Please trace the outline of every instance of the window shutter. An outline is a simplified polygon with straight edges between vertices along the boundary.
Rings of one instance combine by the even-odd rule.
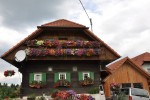
[[[57,82],[59,79],[59,74],[58,73],[54,73],[54,82]]]
[[[42,73],[42,82],[46,82],[46,73]]]
[[[70,75],[70,73],[66,73],[66,80],[70,82],[71,82]]]
[[[34,81],[34,73],[30,73],[29,76],[29,83],[33,83],[31,82]]]
[[[94,80],[94,72],[90,72],[90,78]]]
[[[84,73],[80,72],[78,74],[79,81],[83,80],[83,74]]]

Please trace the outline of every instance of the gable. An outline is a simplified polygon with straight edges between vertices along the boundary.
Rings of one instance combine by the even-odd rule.
[[[120,66],[116,71],[111,74],[105,79],[104,78],[104,82],[109,81],[111,83],[115,82],[118,83],[131,83],[129,82],[134,83],[139,82],[143,82],[147,81],[148,76],[147,76],[140,71],[134,67],[128,62],[126,62]]]
[[[69,60],[106,60],[111,61],[116,59],[120,56],[117,53],[101,40],[90,31],[84,26],[76,23],[64,20],[59,20],[57,21],[42,25],[41,27],[38,27],[38,29],[30,35],[15,46],[1,56],[2,58],[3,59],[11,63],[13,63],[16,52],[20,50],[24,50],[28,48],[48,48],[50,49],[54,47],[38,46],[40,47],[34,46],[29,46],[26,44],[28,41],[32,41],[35,40],[40,41],[40,40],[44,41],[48,39],[59,40],[60,38],[63,39],[67,38],[67,41],[76,41],[78,40],[86,42],[89,41],[90,44],[93,41],[99,43],[99,46],[91,47],[89,46],[85,47],[83,46],[78,48],[74,47],[69,47],[72,50],[76,49],[80,49],[93,50],[99,49],[98,53],[97,55],[88,57],[82,56],[81,57],[69,56]],[[51,56],[44,57],[46,56],[41,56],[39,57],[28,57],[28,61],[29,59],[32,60],[68,60],[68,57],[57,57]],[[67,46],[64,50],[68,48]],[[87,51],[86,51],[87,53],[89,52]],[[98,51],[93,51],[96,52]],[[69,25],[71,26],[68,26]]]
[[[126,57],[121,59],[120,59],[113,62],[107,65],[106,69],[109,73],[110,72],[109,76],[107,76],[104,80],[104,82],[108,80],[113,77],[116,78],[116,77],[120,77],[121,80],[121,77],[125,77],[123,76],[126,75],[127,78],[129,79],[128,77],[129,77],[133,75],[131,74],[135,74],[135,76],[132,77],[136,77],[136,75],[142,77],[149,78],[150,78],[149,74],[144,70],[138,66],[131,60],[129,59],[131,58]],[[126,73],[124,74],[122,73]],[[127,75],[129,76],[127,77]]]
[[[73,22],[68,20],[63,19],[59,19],[61,20],[58,20],[51,22],[41,25],[42,27],[46,26],[51,27],[75,27],[73,28],[77,27],[80,28],[78,27],[82,28],[86,28],[86,26]]]

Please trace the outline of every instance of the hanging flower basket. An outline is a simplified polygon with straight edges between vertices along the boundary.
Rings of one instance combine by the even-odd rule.
[[[33,81],[28,85],[32,88],[42,88],[46,86],[46,82],[38,81],[40,82],[36,81]]]
[[[70,87],[71,85],[69,81],[65,80],[58,80],[54,85],[55,89],[57,87]]]
[[[118,91],[120,87],[120,84],[118,83],[111,83],[110,86],[111,91]]]
[[[14,70],[8,70],[4,72],[4,75],[5,77],[12,76],[15,74]]]
[[[85,79],[80,81],[80,85],[83,86],[87,86],[95,84],[94,83],[93,79],[92,79],[88,77],[88,78]]]

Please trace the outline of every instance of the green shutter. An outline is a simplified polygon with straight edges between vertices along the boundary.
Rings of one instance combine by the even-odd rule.
[[[90,78],[94,80],[94,72],[90,72]]]
[[[59,74],[58,73],[54,73],[54,82],[57,82],[59,79]]]
[[[78,75],[79,81],[83,80],[83,73],[82,72],[78,72]]]
[[[30,73],[29,76],[29,83],[33,83],[31,82],[34,81],[34,73]]]
[[[42,73],[42,82],[46,82],[46,73]]]
[[[70,75],[70,73],[66,73],[66,80],[70,82],[71,82]]]

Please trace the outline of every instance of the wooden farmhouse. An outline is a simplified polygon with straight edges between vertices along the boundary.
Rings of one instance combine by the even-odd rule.
[[[93,33],[85,26],[65,19],[61,19],[37,27],[37,30],[20,42],[13,47],[1,56],[1,58],[10,63],[19,69],[22,74],[21,92],[23,96],[33,93],[40,95],[43,93],[48,93],[52,90],[56,88],[62,90],[67,90],[72,89],[80,93],[86,93],[89,89],[93,87],[97,87],[101,84],[101,80],[105,78],[108,74],[104,69],[107,64],[115,60],[120,57],[117,53],[106,44]],[[146,79],[148,74],[144,73],[140,68],[131,67],[135,66],[132,62],[127,60],[119,70],[122,70],[122,68],[127,69],[132,71],[140,77],[140,81],[134,81],[138,83],[144,82],[143,87],[147,89]],[[132,83],[132,79],[130,80],[126,80],[123,82],[131,81]],[[107,85],[111,82],[106,83],[108,79],[112,80],[108,78],[105,85]],[[106,90],[107,95],[111,94]],[[118,72],[116,70],[114,74]],[[134,71],[139,70],[136,72]],[[111,77],[113,76],[108,76]]]
[[[109,75],[103,80],[104,84],[105,95],[107,98],[111,97],[112,93],[111,89],[111,85],[109,84],[116,83],[121,85],[119,87],[123,88],[127,87],[142,88],[143,88],[149,91],[149,88],[148,81],[150,77],[150,75],[144,70],[139,66],[134,63],[130,58],[126,57],[125,58],[121,58],[116,60],[112,62],[106,66],[106,69],[109,73]]]

